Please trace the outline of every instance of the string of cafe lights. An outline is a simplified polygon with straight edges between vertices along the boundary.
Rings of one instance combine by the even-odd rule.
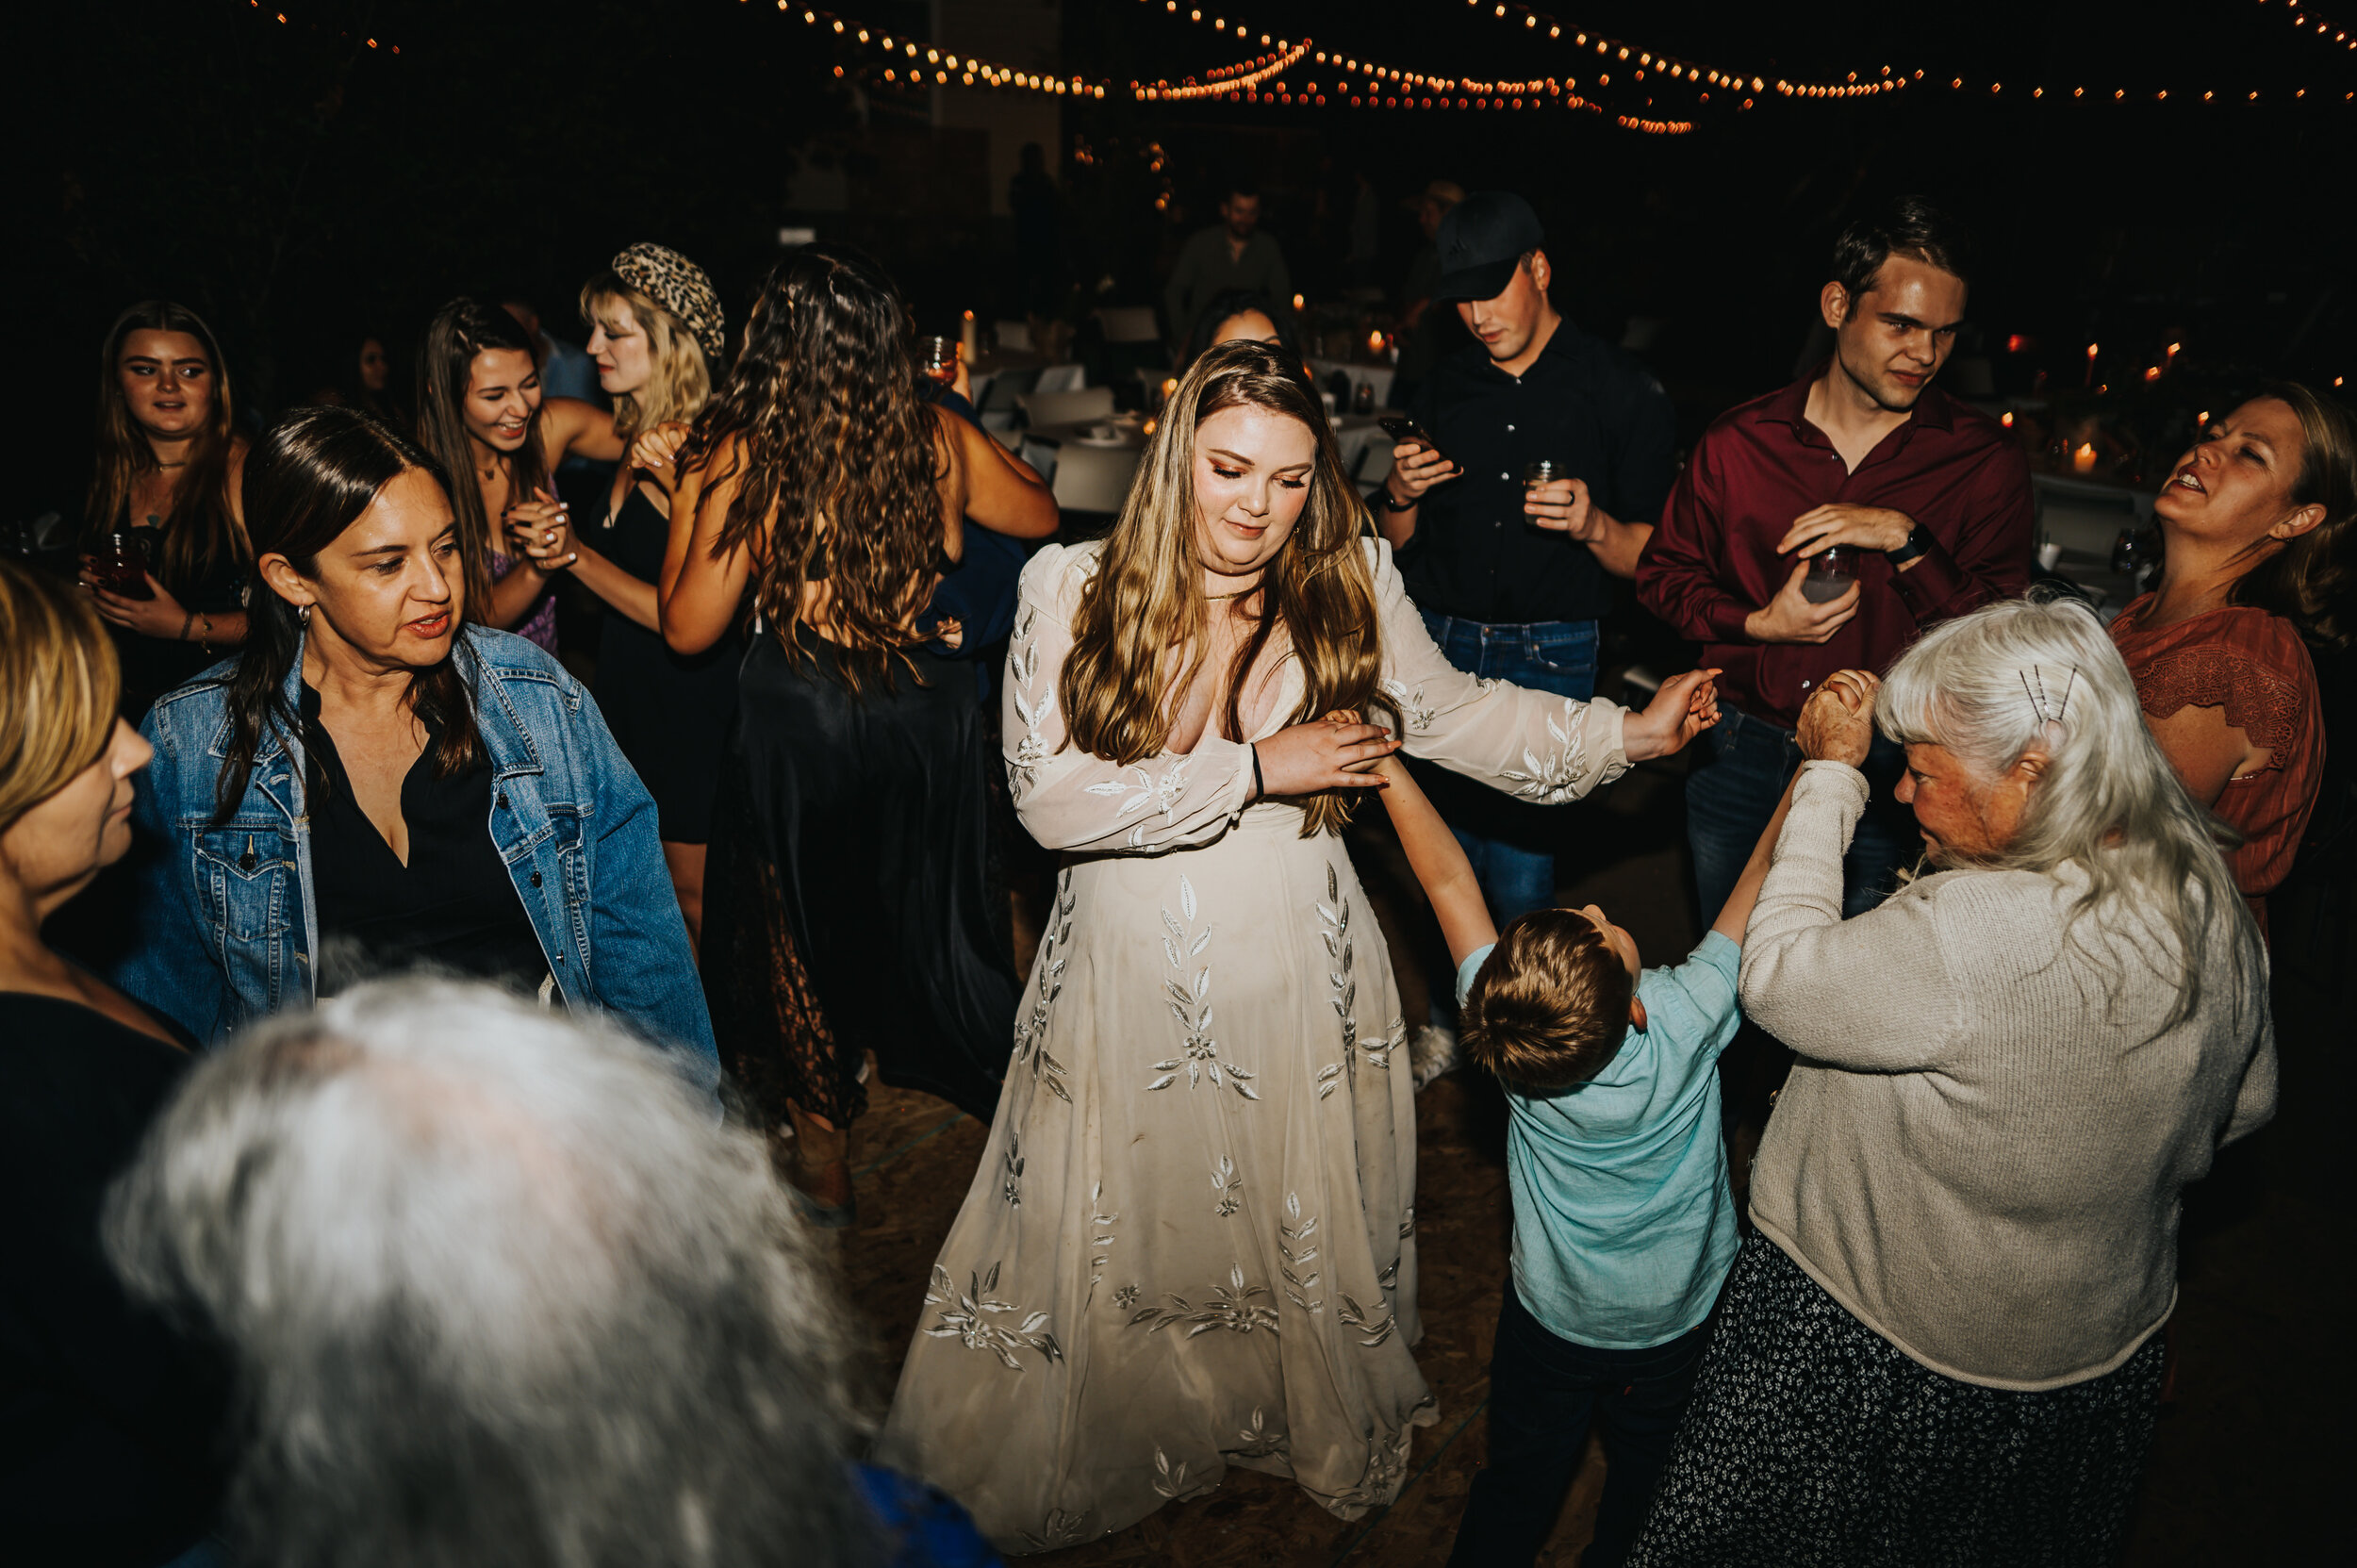
[[[1629,62],[1634,80],[1663,76],[1697,90],[1702,102],[1708,102],[1710,88],[1755,94],[1772,91],[1793,99],[1835,99],[1867,97],[1898,91],[1923,76],[1923,71],[1894,74],[1887,65],[1877,75],[1862,80],[1854,71],[1840,81],[1812,82],[1766,78],[1644,49],[1622,40],[1569,27],[1552,15],[1523,6],[1501,4],[1494,0],[1466,0],[1467,7],[1477,9],[1487,4],[1493,19],[1519,25],[1526,33],[1544,28],[1550,41],[1563,41],[1568,31],[1573,47],[1590,50],[1612,62]]]
[[[250,8],[274,16],[274,20],[281,25],[291,25],[288,16],[283,11],[267,11],[259,0],[249,0]],[[380,40],[371,37],[363,40],[367,48],[373,50],[380,50]],[[398,44],[384,44],[383,48],[391,55],[399,56],[402,51]]]
[[[2278,8],[2300,32],[2327,42],[2340,44],[2347,50],[2357,51],[2357,40],[2345,29],[2316,16],[2298,0],[2279,0]],[[2268,4],[2268,0],[2256,0],[2259,5]]]
[[[1545,77],[1518,80],[1490,80],[1436,76],[1348,57],[1340,51],[1314,50],[1313,62],[1347,74],[1331,84],[1331,96],[1314,80],[1296,89],[1277,78],[1289,60],[1296,64],[1313,46],[1312,40],[1292,41],[1262,33],[1259,41],[1275,51],[1171,84],[1166,81],[1131,84],[1139,98],[1161,101],[1214,99],[1258,105],[1406,110],[1516,111],[1558,107],[1597,113],[1628,129],[1654,134],[1685,134],[1696,128],[1691,121],[1624,114],[1577,93],[1577,81]],[[1216,34],[1249,38],[1249,25],[1214,12],[1209,23]],[[1162,0],[1164,11],[1201,25],[1207,19],[1202,8],[1190,6],[1182,11],[1178,0]],[[1348,76],[1361,78],[1355,91]],[[1599,81],[1609,86],[1608,72]]]
[[[848,43],[875,48],[897,62],[882,71],[882,80],[887,86],[961,86],[1030,91],[1047,95],[1103,99],[1107,87],[1076,74],[1065,76],[1023,72],[873,27],[833,12],[814,8],[799,8],[801,23],[840,37]],[[778,10],[790,14],[798,8],[791,0],[778,0]],[[845,67],[834,67],[836,77],[847,75]]]

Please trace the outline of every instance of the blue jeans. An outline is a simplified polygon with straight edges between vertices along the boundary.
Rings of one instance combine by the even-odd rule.
[[[1804,760],[1792,731],[1737,711],[1722,701],[1721,722],[1706,734],[1711,760],[1688,775],[1688,825],[1703,921],[1714,921],[1731,893],[1788,783]],[[1871,789],[1871,801],[1856,826],[1844,863],[1844,916],[1850,918],[1876,907],[1895,889],[1897,870],[1915,862],[1921,849],[1911,811],[1896,801],[1893,790],[1904,765],[1904,749],[1877,734],[1863,769]]]
[[[1564,828],[1553,808],[1536,806],[1432,767],[1417,773],[1469,857],[1495,923],[1501,927],[1518,915],[1554,903],[1555,846]],[[1426,612],[1423,619],[1431,636],[1452,665],[1468,673],[1585,701],[1594,697],[1599,627],[1594,620],[1493,625]]]
[[[1582,1457],[1591,1423],[1600,1421],[1607,1463],[1594,1540],[1580,1559],[1583,1568],[1618,1568],[1642,1526],[1710,1334],[1707,1323],[1662,1345],[1628,1351],[1592,1347],[1557,1337],[1527,1312],[1509,1284],[1501,1311],[1491,1369],[1488,1461],[1475,1476],[1450,1559],[1450,1568],[1520,1568],[1532,1562],[1548,1537]]]

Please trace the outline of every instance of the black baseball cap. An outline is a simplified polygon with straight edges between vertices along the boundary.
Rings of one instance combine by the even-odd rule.
[[[1543,248],[1543,232],[1534,209],[1521,196],[1508,191],[1478,191],[1449,209],[1442,221],[1436,240],[1443,274],[1433,297],[1438,301],[1492,300],[1505,291],[1524,254]]]

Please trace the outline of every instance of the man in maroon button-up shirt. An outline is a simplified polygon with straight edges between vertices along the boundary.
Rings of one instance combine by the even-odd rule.
[[[1828,674],[1848,667],[1882,671],[1929,625],[2027,587],[2034,506],[2024,457],[1997,421],[1929,387],[1950,351],[1968,296],[1950,223],[1929,205],[1909,197],[1854,223],[1841,236],[1820,305],[1837,338],[1834,355],[1813,377],[1733,409],[1707,429],[1677,481],[1636,570],[1640,602],[1703,647],[1704,663],[1719,668],[1722,723],[1713,734],[1713,763],[1689,778],[1689,826],[1704,909],[1722,902],[1800,759],[1790,734],[1802,704]],[[1848,868],[1853,913],[1889,892],[1892,870],[1918,849],[1907,814],[1882,799],[1902,760],[1886,742],[1867,770],[1887,810],[1860,824]],[[1810,602],[1802,590],[1810,558],[1836,545],[1856,552],[1857,583],[1829,602]]]

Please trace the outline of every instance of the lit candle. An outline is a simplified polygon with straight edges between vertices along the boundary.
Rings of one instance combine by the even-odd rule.
[[[1368,346],[1371,352],[1379,354],[1384,346],[1384,335],[1378,330],[1371,332],[1368,340]]]
[[[2099,351],[2099,344],[2091,342],[2085,350],[2086,365],[2085,379],[2083,385],[2092,385],[2093,369]]]
[[[1297,313],[1303,312],[1306,305],[1305,296],[1300,293],[1294,293],[1292,303],[1294,310]]]
[[[2073,453],[2072,465],[2075,471],[2085,474],[2093,471],[2097,459],[2097,449],[2090,443],[2082,443]]]
[[[978,357],[978,326],[975,312],[969,309],[963,313],[961,343],[962,358],[970,366],[976,362]]]

